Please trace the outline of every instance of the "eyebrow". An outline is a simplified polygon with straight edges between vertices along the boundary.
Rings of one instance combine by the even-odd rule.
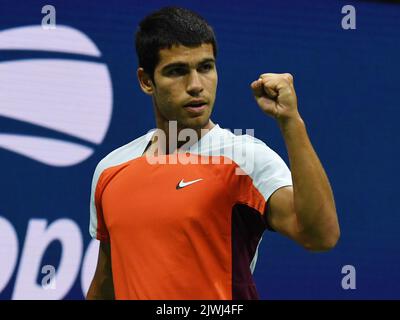
[[[187,67],[188,65],[188,63],[178,61],[167,65],[162,68],[162,72],[168,69],[170,69],[174,67]],[[196,65],[200,65],[211,62],[214,63],[215,63],[215,59],[213,58],[205,58]]]

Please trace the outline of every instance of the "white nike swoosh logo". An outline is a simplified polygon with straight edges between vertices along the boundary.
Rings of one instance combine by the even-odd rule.
[[[185,187],[192,184],[197,182],[203,180],[202,178],[200,179],[199,179],[187,182],[184,182],[184,179],[183,179],[177,184],[176,189],[184,188]]]

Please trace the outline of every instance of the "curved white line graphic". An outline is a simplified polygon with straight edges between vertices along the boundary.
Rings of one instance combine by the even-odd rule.
[[[79,163],[85,160],[93,153],[93,149],[87,147],[82,145],[56,139],[12,134],[0,134],[0,147],[19,154],[52,166],[71,166]]]
[[[27,26],[8,29],[0,32],[0,49],[15,50],[21,50],[48,51],[68,53],[88,55],[97,57],[101,57],[101,53],[93,42],[83,33],[71,27],[57,24],[57,28],[55,29],[46,30],[39,26]]]

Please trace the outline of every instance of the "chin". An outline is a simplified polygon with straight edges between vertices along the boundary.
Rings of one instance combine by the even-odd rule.
[[[191,119],[185,123],[187,124],[186,127],[194,129],[200,129],[204,127],[208,124],[209,120],[209,118],[205,119],[200,118],[196,119]]]

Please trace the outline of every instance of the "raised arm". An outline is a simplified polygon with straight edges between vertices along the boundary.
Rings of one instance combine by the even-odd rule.
[[[285,187],[277,190],[270,198],[268,202],[267,213],[268,221],[271,227],[292,239],[306,248],[313,251],[325,251],[334,247],[339,239],[340,231],[333,194],[328,178],[307,134],[305,124],[300,115],[297,108],[297,100],[293,84],[293,77],[289,74],[276,74],[269,73],[261,75],[259,79],[250,84],[258,104],[263,111],[277,120],[283,136],[288,152],[293,183],[293,187]]]

